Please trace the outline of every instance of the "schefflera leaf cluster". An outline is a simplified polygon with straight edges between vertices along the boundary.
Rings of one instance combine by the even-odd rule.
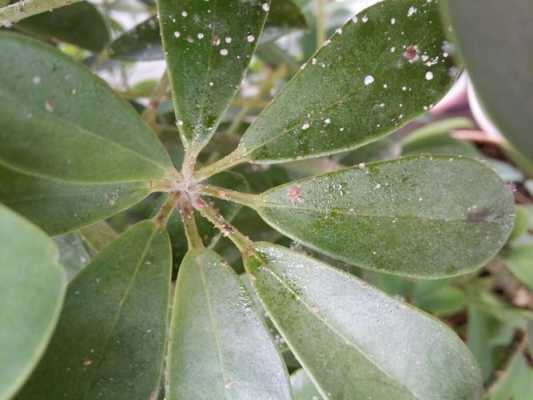
[[[8,287],[16,287],[16,270],[40,262],[49,285],[38,295],[40,312],[29,335],[19,338],[16,327],[0,335],[1,357],[13,357],[19,345],[34,351],[17,358],[17,368],[0,370],[0,398],[33,399],[156,399],[164,382],[166,399],[292,399],[289,375],[263,317],[265,311],[305,371],[308,389],[326,399],[468,400],[481,398],[481,374],[463,342],[444,324],[370,286],[366,282],[302,254],[274,244],[250,242],[206,198],[213,197],[254,208],[265,221],[294,240],[330,256],[359,267],[411,277],[431,279],[473,272],[499,251],[511,233],[514,217],[513,196],[492,170],[477,161],[459,157],[414,157],[359,166],[277,187],[261,194],[244,193],[211,185],[216,175],[241,163],[276,163],[351,150],[387,135],[434,105],[453,83],[454,70],[436,0],[385,0],[349,20],[300,70],[244,134],[235,151],[213,164],[198,167],[197,158],[214,134],[250,62],[271,8],[267,0],[159,0],[159,18],[175,110],[185,152],[183,168],[177,172],[164,148],[138,115],[85,67],[37,41],[11,33],[1,33],[0,107],[0,201],[53,235],[71,231],[102,220],[136,204],[153,192],[166,192],[166,200],[153,218],[134,225],[104,249],[66,287],[57,266],[57,255],[44,235],[7,209],[1,208],[2,226],[19,219],[20,237],[2,228],[0,234],[16,243],[0,253]],[[197,211],[240,248],[247,275],[240,278],[221,256],[204,244],[196,225]],[[179,271],[172,301],[171,244],[166,224],[176,209],[181,216],[189,247]],[[35,311],[26,313],[22,287],[13,298],[2,289],[0,311],[14,320],[16,310],[33,319]]]

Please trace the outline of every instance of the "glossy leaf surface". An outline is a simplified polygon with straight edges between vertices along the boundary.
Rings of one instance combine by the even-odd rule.
[[[494,172],[479,162],[465,158],[456,158],[421,156],[393,161],[372,163],[298,181],[272,189],[260,196],[259,213],[268,223],[288,236],[330,256],[361,267],[402,275],[431,278],[462,274],[480,267],[504,245],[511,232],[514,221],[514,204],[512,194]]]
[[[249,160],[259,162],[274,162],[319,156],[358,147],[384,136],[426,110],[444,95],[453,80],[449,73],[453,63],[443,49],[445,38],[440,20],[438,1],[414,0],[384,1],[366,10],[342,27],[288,84],[246,132],[239,146],[239,155]]]
[[[256,313],[253,303],[238,277],[228,264],[212,250],[198,249],[188,253],[184,259],[179,272],[171,331],[168,363],[169,367],[170,391],[167,396],[170,400],[253,399],[291,399],[287,375],[281,359],[265,326]]]
[[[171,256],[168,235],[164,233],[152,222],[143,222],[133,227],[99,254],[69,285],[64,309],[48,350],[27,384],[16,399],[68,399],[77,400],[100,399],[104,400],[137,399],[150,399],[157,392],[162,371],[167,329],[170,285]]]
[[[401,302],[396,301],[376,289],[369,287],[367,283],[310,258],[282,247],[260,243],[255,246],[260,255],[247,260],[248,270],[253,276],[252,282],[273,321],[300,362],[316,383],[324,398],[335,400],[362,398],[406,400],[471,400],[480,398],[481,390],[480,374],[471,355],[462,341],[442,323]]]
[[[172,167],[164,148],[131,107],[115,96],[109,87],[87,69],[60,52],[35,40],[9,33],[0,33],[0,48],[3,60],[0,66],[0,120],[2,145],[0,149],[0,200],[44,227],[48,232],[56,233],[75,228],[110,215],[142,199],[149,191],[150,180],[163,178]],[[37,208],[29,204],[37,201],[43,202]]]
[[[3,32],[0,36],[0,49],[3,55],[3,61],[0,67],[0,98],[2,102],[0,113],[2,146],[0,150],[0,162],[16,170],[56,179],[71,181],[104,182],[140,180],[162,177],[171,165],[164,148],[134,110],[115,95],[107,85],[88,70],[57,50],[27,37]]]
[[[161,44],[161,36],[158,21],[156,17],[151,17],[135,26],[133,29],[125,33],[112,42],[109,48],[111,57],[123,60],[132,61],[150,61],[163,59],[164,55]],[[259,44],[274,40],[290,32],[300,29],[306,29],[306,21],[298,6],[294,4],[291,0],[273,0],[271,3],[270,12],[266,22],[264,31],[259,40]]]
[[[71,182],[67,182],[19,173],[3,166],[0,162],[0,200],[38,225],[51,235],[60,234],[106,218],[137,203],[147,196],[150,192],[148,185],[143,182],[113,183],[107,184],[90,184]]]
[[[531,107],[533,103],[533,58],[529,50],[533,41],[533,2],[517,0],[511,0],[504,2],[497,0],[447,0],[447,13],[454,29],[454,34],[475,88],[483,107],[502,134],[506,135],[516,148],[531,160],[533,160],[533,135],[529,132],[533,122]]]
[[[69,43],[94,52],[99,52],[105,47],[110,39],[110,34],[106,21],[95,6],[88,2],[84,1],[44,13],[22,20],[16,27],[24,32],[28,32],[55,41],[57,40]]]
[[[59,254],[52,240],[34,226],[0,204],[0,319],[1,323],[0,336],[0,399],[9,399],[26,379],[44,351],[58,319],[66,286],[65,273],[58,263]]]
[[[171,0],[159,0],[159,17],[178,125],[185,140],[196,147],[203,147],[215,132],[221,117],[238,88],[254,51],[270,8],[270,1],[256,0],[245,1],[239,0],[216,0],[208,1],[186,0],[178,2]]]

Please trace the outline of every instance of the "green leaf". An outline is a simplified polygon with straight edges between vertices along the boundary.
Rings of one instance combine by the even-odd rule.
[[[302,30],[307,29],[307,21],[300,8],[291,0],[271,0],[270,11],[260,40],[260,44],[273,41],[287,34],[296,30]]]
[[[533,27],[530,22],[533,18],[533,3],[516,1],[510,3],[497,0],[447,0],[447,11],[456,39],[470,76],[484,109],[502,133],[508,137],[515,147],[531,160],[533,160],[533,137],[530,133],[530,128],[533,123],[533,117],[530,106],[533,101],[533,76],[531,72],[533,64],[529,49],[533,40]]]
[[[60,8],[25,19],[15,26],[22,31],[34,34],[41,37],[55,41],[63,41],[94,52],[99,52],[106,46],[110,39],[110,34],[109,29],[105,20],[98,10],[93,4],[84,1]]]
[[[291,380],[291,385],[293,392],[293,400],[320,400],[323,398],[320,394],[304,369],[300,369],[293,373],[290,378]]]
[[[288,84],[245,133],[236,153],[243,159],[259,162],[275,162],[326,155],[362,146],[392,132],[426,110],[444,95],[452,81],[450,70],[453,61],[442,53],[445,40],[439,14],[438,1],[428,2],[424,0],[398,0],[380,3],[368,9],[343,26]]]
[[[114,40],[108,47],[108,51],[111,58],[134,62],[143,61],[153,61],[163,59],[164,55],[162,48],[160,30],[157,16],[153,16],[140,23]]]
[[[402,141],[401,145],[402,151],[402,155],[427,154],[454,155],[458,155],[475,158],[481,158],[481,154],[473,144],[453,138],[449,134],[452,129],[471,128],[473,123],[470,120],[462,118],[454,118],[433,123],[422,128],[414,132]]]
[[[505,372],[502,378],[492,390],[489,394],[489,400],[529,400],[533,391],[533,370],[526,357],[522,352],[517,352],[512,359],[509,366]]]
[[[493,347],[490,343],[493,329],[490,327],[496,323],[494,319],[491,315],[471,305],[468,309],[467,342],[468,346],[478,363],[482,372],[483,380],[486,381],[492,375],[494,367],[493,358]]]
[[[10,399],[27,378],[43,353],[55,327],[60,311],[66,287],[65,273],[58,263],[59,254],[52,240],[38,229],[5,207],[0,204],[0,377],[0,399]]]
[[[516,212],[515,225],[509,240],[511,243],[521,238],[522,236],[527,234],[530,228],[530,219],[531,217],[527,207],[526,206],[518,205],[516,208]]]
[[[360,267],[396,274],[415,277],[434,278],[464,274],[483,266],[506,242],[514,224],[514,202],[512,194],[494,172],[479,162],[465,158],[420,156],[392,161],[372,163],[298,181],[272,189],[259,196],[257,211],[272,226],[291,238],[332,257]]]
[[[98,253],[118,238],[118,236],[114,229],[105,221],[102,221],[95,224],[84,227],[80,229],[80,234],[83,239],[91,250],[95,253]]]
[[[150,61],[163,59],[164,55],[161,44],[161,35],[157,17],[153,16],[138,24],[134,28],[120,36],[109,45],[110,57],[128,61]],[[298,29],[303,29],[307,27],[306,21],[299,8],[290,0],[272,0],[269,15],[265,25],[265,29],[259,40],[259,44],[272,41],[282,36]]]
[[[185,140],[198,151],[206,144],[215,132],[222,115],[237,90],[251,59],[268,13],[270,1],[215,0],[210,2],[191,0],[184,0],[177,3],[173,0],[159,0],[159,16],[162,33],[163,45],[165,50],[178,125]]]
[[[464,291],[459,288],[454,286],[447,280],[434,280],[430,281],[417,281],[412,294],[412,302],[418,307],[436,316],[448,316],[460,312],[465,306],[466,300]]]
[[[255,245],[258,255],[247,258],[247,270],[253,277],[252,282],[273,321],[302,365],[313,379],[324,398],[333,400],[363,398],[406,400],[471,400],[480,398],[481,386],[479,371],[465,345],[454,333],[442,323],[401,302],[396,301],[361,280],[301,254],[266,243],[259,243]]]
[[[533,290],[533,245],[529,244],[530,245],[517,245],[512,247],[504,258],[504,261],[507,266],[516,277],[530,289]]]
[[[0,49],[3,61],[0,66],[0,120],[2,145],[0,149],[0,200],[37,223],[50,233],[61,233],[104,218],[136,203],[150,192],[150,181],[164,178],[173,168],[170,159],[161,144],[132,108],[114,94],[108,86],[87,69],[56,50],[33,39],[3,31],[0,35]]]
[[[147,221],[134,226],[97,256],[69,285],[64,309],[52,340],[44,357],[17,399],[21,400],[62,399],[82,400],[87,399],[149,399],[156,394],[161,377],[168,324],[168,308],[170,292],[171,253],[168,235],[153,223]]]
[[[227,263],[211,250],[202,249],[189,252],[185,258],[179,272],[171,331],[168,362],[169,368],[169,399],[219,399],[291,399],[287,373],[281,359],[265,326],[256,313],[252,301],[236,274]]]
[[[49,233],[54,235],[67,232],[106,218],[137,203],[147,196],[150,192],[148,185],[143,182],[115,183],[105,184],[93,184],[65,182],[22,174],[5,167],[0,163],[0,200],[41,227]]]

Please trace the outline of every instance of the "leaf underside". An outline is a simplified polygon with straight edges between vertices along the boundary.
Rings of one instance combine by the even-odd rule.
[[[303,255],[269,243],[260,243],[255,245],[260,256],[247,260],[248,271],[253,275],[252,282],[273,321],[295,355],[316,384],[324,398],[339,400],[350,400],[357,398],[408,400],[479,400],[482,388],[479,370],[467,348],[454,332],[439,321],[385,295],[365,282]]]
[[[169,391],[168,395],[170,399],[196,400],[225,399],[240,400],[251,399],[291,399],[287,374],[281,358],[265,326],[258,316],[246,290],[233,270],[223,259],[211,250],[202,249],[189,252],[184,259],[179,272],[171,331],[168,362],[169,368]]]
[[[162,145],[140,118],[133,108],[117,97],[107,85],[86,68],[55,49],[32,39],[17,34],[2,32],[0,36],[0,50],[3,60],[0,66],[0,99],[3,105],[0,111],[0,139],[3,143],[0,149],[0,200],[43,227],[49,233],[61,233],[104,218],[134,204],[148,194],[151,180],[164,178],[173,166]]]
[[[91,263],[70,283],[63,311],[55,333],[45,355],[16,400],[67,399],[78,400],[101,399],[151,399],[157,392],[162,372],[168,321],[168,306],[170,291],[171,256],[168,235],[151,222],[147,221],[134,226],[95,257]]]
[[[0,399],[10,399],[25,381],[43,353],[50,338],[59,316],[66,286],[65,273],[58,263],[58,252],[52,240],[35,227],[2,205],[0,205],[0,318],[2,325],[0,332]]]

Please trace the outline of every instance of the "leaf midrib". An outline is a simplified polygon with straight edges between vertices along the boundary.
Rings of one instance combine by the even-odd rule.
[[[53,113],[48,113],[40,109],[34,107],[30,107],[33,114],[48,119],[64,128],[71,128],[80,133],[80,137],[84,135],[92,137],[99,141],[106,142],[114,146],[123,151],[127,154],[131,154],[140,160],[142,160],[162,171],[164,177],[166,170],[164,166],[142,154],[113,140],[106,136],[100,135],[85,128],[68,119],[59,116]],[[12,169],[17,170],[27,175],[32,175],[46,177],[50,179],[63,180],[60,178],[36,172],[29,170],[29,171],[19,166],[15,166],[4,160],[0,159],[0,162]],[[8,99],[10,103],[23,107],[25,103],[21,103],[16,96],[9,92],[0,88],[0,98]],[[74,180],[66,180],[66,182],[78,182]],[[107,182],[91,181],[89,182],[101,183],[105,183]]]
[[[292,289],[289,285],[287,285],[283,279],[271,269],[267,267],[267,262],[261,266],[262,268],[272,275],[286,290],[290,292],[292,296],[306,308],[312,316],[320,322],[336,336],[349,346],[354,348],[356,352],[362,355],[364,358],[387,378],[394,382],[397,382],[397,387],[401,388],[411,395],[413,399],[420,400],[411,390],[399,382],[380,366],[373,361],[352,341],[339,332],[330,324],[317,313],[313,312],[312,307],[307,304],[297,292]],[[320,385],[318,380],[313,376],[313,380],[317,385],[322,393],[325,394],[325,392]],[[307,370],[310,375],[314,375],[311,371]],[[303,360],[299,360],[304,364]],[[276,327],[281,330],[279,326]],[[296,355],[298,352],[294,351]]]
[[[460,222],[467,223],[467,219],[448,219],[441,217],[435,218],[412,215],[380,215],[357,213],[344,209],[332,209],[328,212],[313,208],[297,207],[272,203],[265,203],[265,206],[258,208],[258,211],[263,214],[265,209],[285,209],[320,214],[321,217],[333,213],[356,218],[385,219],[416,220],[426,222],[434,222],[449,223]],[[483,222],[472,224],[481,225],[479,224],[500,225],[496,222],[492,221],[482,221]]]
[[[120,320],[122,310],[128,296],[136,281],[138,273],[142,266],[151,246],[157,231],[156,227],[154,226],[144,248],[126,289],[120,301],[118,310],[117,310],[115,319],[103,346],[102,345],[101,357],[94,367],[93,371],[97,371],[99,366],[106,360],[106,350],[109,346],[115,330]],[[88,396],[95,383],[94,381],[95,375],[93,372],[90,376],[86,390],[83,396],[83,400],[91,400]]]
[[[310,119],[303,117],[277,134],[271,136],[260,144],[250,147],[241,146],[245,149],[241,155],[248,158],[254,151],[275,141],[302,125],[304,121],[314,122],[321,119],[322,116],[332,109],[348,101],[362,91],[358,86],[357,89],[348,93],[324,108],[320,108],[316,118]],[[273,99],[265,109],[262,114],[266,114],[274,104],[277,98],[281,97],[292,86],[297,84],[296,79],[301,77],[305,73],[305,69],[297,72],[293,78],[282,90],[277,97]],[[371,75],[375,75],[375,71],[386,63],[382,63],[385,56],[390,54],[385,48],[376,62],[372,64],[374,68],[369,69]],[[368,141],[360,141],[358,143],[346,146],[339,150],[333,149],[319,153],[319,155],[325,155],[339,152],[356,147],[360,144],[363,144]],[[307,64],[321,52],[326,46],[323,46],[306,62]],[[398,122],[395,126],[400,126],[408,123],[408,117],[403,120]],[[361,98],[363,103],[370,95],[369,90]],[[348,22],[342,26],[343,29],[352,22]],[[387,132],[396,128],[392,127],[386,130]],[[250,132],[254,127],[253,125],[249,129]],[[261,114],[258,119],[262,116]]]
[[[215,314],[212,307],[210,291],[209,290],[205,273],[205,269],[203,265],[202,259],[205,255],[196,262],[200,273],[203,288],[206,299],[207,305],[208,315],[210,324],[213,331],[213,336],[217,350],[217,356],[219,360],[223,381],[222,386],[224,392],[224,398],[228,400],[232,400],[228,397],[229,393],[226,387],[227,375],[225,367],[224,358],[219,338],[219,329]]]

